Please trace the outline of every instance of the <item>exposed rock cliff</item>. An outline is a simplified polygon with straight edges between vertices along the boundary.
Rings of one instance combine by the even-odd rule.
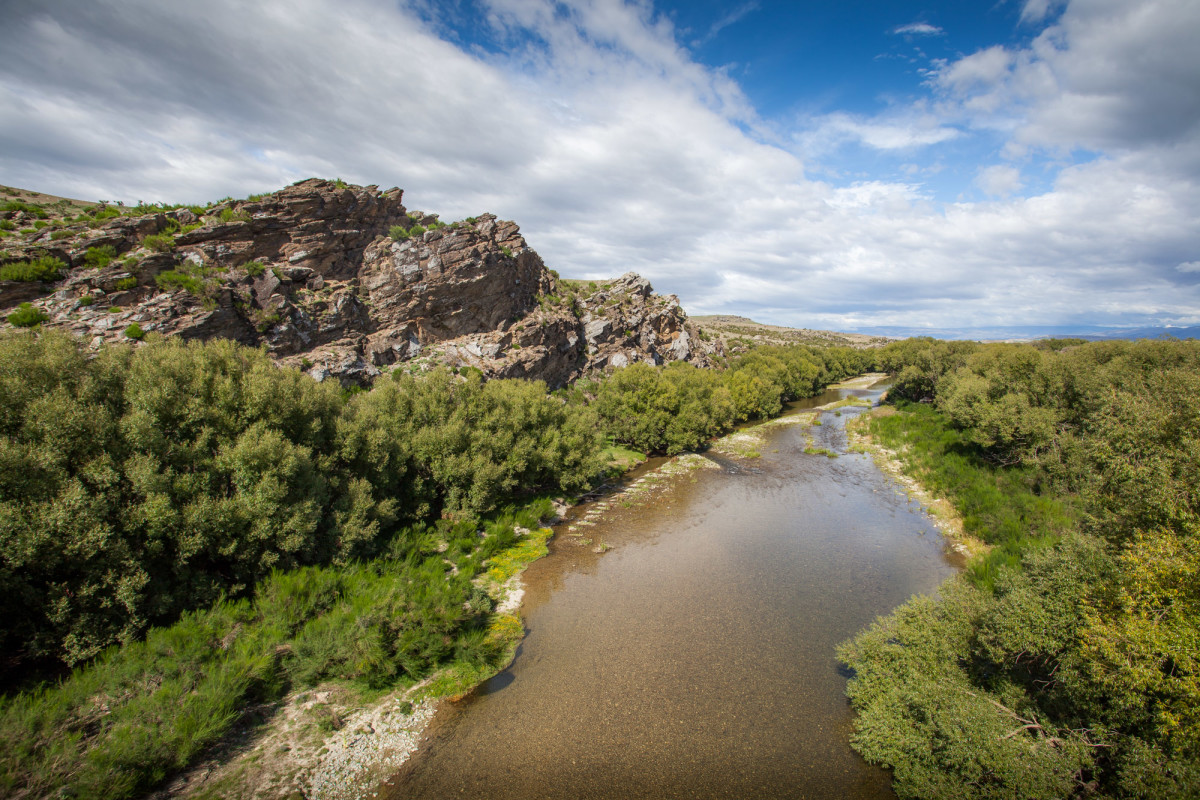
[[[516,224],[485,215],[448,225],[402,206],[402,192],[313,179],[250,200],[97,219],[69,218],[7,238],[0,264],[46,255],[62,260],[69,269],[54,282],[0,281],[0,308],[5,316],[26,300],[50,318],[43,325],[67,329],[98,344],[150,332],[193,338],[225,337],[266,348],[281,361],[305,368],[316,378],[363,383],[391,367],[418,369],[437,363],[480,368],[487,376],[539,378],[556,387],[589,370],[641,361],[708,361],[714,348],[702,343],[674,296],[656,296],[647,281],[632,273],[604,282],[561,281],[527,245]],[[18,225],[31,224],[24,210],[5,212]]]

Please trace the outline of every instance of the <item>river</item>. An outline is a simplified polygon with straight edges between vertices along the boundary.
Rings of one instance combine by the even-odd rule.
[[[561,525],[548,556],[529,567],[522,613],[529,632],[511,666],[458,703],[443,704],[417,753],[379,793],[386,798],[891,798],[888,774],[863,762],[847,745],[852,716],[844,694],[846,677],[833,656],[836,645],[914,594],[932,592],[955,569],[931,520],[888,481],[865,455],[847,454],[844,422],[860,409],[821,412],[821,426],[773,426],[758,459],[712,456],[719,467],[685,474],[628,508],[617,497],[598,524],[566,536],[571,519]],[[877,399],[880,389],[838,390],[800,405],[813,406],[848,394]],[[840,453],[837,458],[803,453],[809,443]]]

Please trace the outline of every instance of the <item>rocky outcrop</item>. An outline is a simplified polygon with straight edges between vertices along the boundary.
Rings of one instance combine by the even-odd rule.
[[[586,372],[638,362],[707,361],[712,354],[673,297],[656,296],[646,280],[632,273],[604,282],[561,281],[527,245],[517,225],[488,214],[447,225],[431,215],[406,210],[400,192],[313,179],[258,198],[109,219],[101,224],[55,224],[27,236],[0,256],[0,263],[47,254],[66,262],[70,272],[55,284],[3,284],[0,299],[5,314],[20,301],[31,301],[51,317],[45,325],[67,329],[94,342],[125,341],[141,332],[195,338],[223,337],[266,348],[281,361],[305,369],[316,378],[363,384],[389,368],[423,369],[435,364],[477,367],[488,376],[537,378],[557,387]]]

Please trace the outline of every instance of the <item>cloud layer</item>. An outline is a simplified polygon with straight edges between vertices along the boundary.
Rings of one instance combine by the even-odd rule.
[[[744,313],[765,321],[801,326],[1026,324],[1200,322],[1200,185],[1200,54],[1186,34],[1200,29],[1200,6],[1189,0],[1074,0],[1024,48],[993,47],[931,66],[925,98],[871,117],[839,113],[801,122],[762,119],[729,75],[696,62],[669,22],[645,4],[603,0],[502,0],[398,6],[383,0],[179,3],[90,1],[10,10],[0,38],[0,181],[88,199],[204,200],[271,189],[313,174],[405,188],[407,204],[452,218],[489,210],[517,220],[546,262],[568,276],[601,277],[639,270],[695,313]],[[934,163],[941,148],[976,137],[998,142],[991,159],[971,173],[987,201],[939,203],[921,183],[874,180],[838,184],[813,179],[824,153],[848,143],[867,151],[901,151],[918,163]],[[444,21],[449,14],[475,14],[490,46],[461,45]],[[1044,24],[1059,6],[1031,0],[1025,7],[1026,24]]]

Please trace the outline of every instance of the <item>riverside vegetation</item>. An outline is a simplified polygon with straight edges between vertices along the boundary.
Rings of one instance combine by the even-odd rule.
[[[848,348],[770,347],[732,361],[717,372],[677,363],[664,368],[639,364],[550,396],[541,381],[482,380],[477,371],[436,369],[418,377],[398,371],[366,391],[350,392],[273,363],[266,353],[221,340],[188,343],[151,336],[135,348],[109,344],[91,356],[70,336],[33,329],[0,335],[0,611],[9,622],[3,632],[5,696],[0,701],[0,789],[8,796],[131,797],[152,788],[223,737],[251,704],[273,702],[290,692],[334,680],[367,692],[415,683],[450,664],[462,675],[484,678],[521,631],[511,615],[498,615],[486,590],[543,549],[541,538],[521,535],[550,513],[549,496],[578,492],[604,476],[606,447],[620,445],[667,454],[698,446],[742,420],[777,414],[783,404],[864,369],[871,357]]]
[[[852,743],[869,760],[893,769],[895,790],[903,798],[1195,798],[1200,782],[1200,486],[1200,343],[1172,341],[1111,342],[1053,341],[1028,346],[911,340],[880,349],[880,367],[896,374],[896,413],[870,419],[871,436],[898,452],[915,478],[950,499],[961,511],[965,529],[992,547],[932,598],[917,597],[840,648],[840,658],[854,672],[847,691],[859,715]]]

